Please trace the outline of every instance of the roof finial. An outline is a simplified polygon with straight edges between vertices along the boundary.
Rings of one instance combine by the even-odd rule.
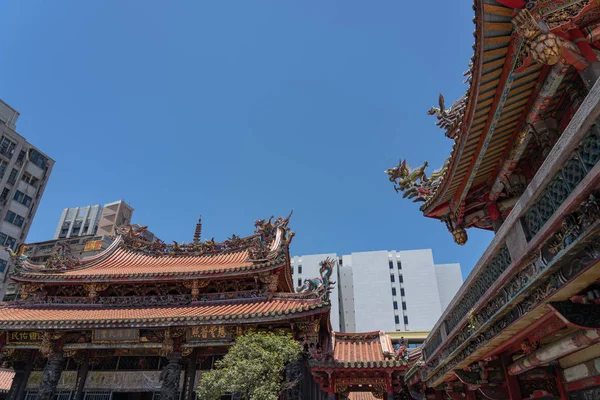
[[[201,217],[202,217],[200,214],[200,217],[196,226],[193,242],[195,243],[199,243],[200,242],[202,226]]]

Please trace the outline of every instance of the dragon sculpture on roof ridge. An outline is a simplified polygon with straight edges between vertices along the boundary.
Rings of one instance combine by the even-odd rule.
[[[432,196],[439,186],[448,167],[450,158],[446,160],[441,168],[434,171],[428,178],[425,171],[428,166],[428,161],[419,167],[414,169],[407,163],[406,159],[400,161],[396,167],[388,169],[384,172],[389,176],[389,181],[393,183],[396,192],[404,191],[403,198],[414,199],[413,202],[426,201]]]
[[[331,279],[331,277],[336,261],[329,257],[319,263],[321,278],[305,279],[303,285],[297,288],[296,292],[305,294],[309,293],[313,293],[323,300],[327,301],[335,283]]]
[[[440,92],[438,100],[440,107],[431,107],[427,115],[436,115],[437,119],[436,125],[447,132],[444,134],[451,139],[456,139],[460,127],[462,123],[464,112],[467,102],[467,94],[464,95],[451,105],[449,109],[445,109],[445,101],[444,97]]]

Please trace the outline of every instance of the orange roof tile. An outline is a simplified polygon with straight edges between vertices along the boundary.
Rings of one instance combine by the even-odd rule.
[[[302,315],[318,313],[326,310],[330,303],[323,303],[316,299],[260,299],[198,303],[182,306],[115,308],[87,306],[50,305],[46,306],[7,305],[0,309],[0,329],[64,329],[121,326],[134,327],[139,326],[190,325],[211,321],[222,324],[233,323],[238,323],[242,320],[259,318],[263,320],[283,320],[287,315],[298,314]]]
[[[408,362],[404,359],[396,359],[390,337],[383,332],[377,332],[357,333],[348,333],[334,332],[332,341],[333,346],[332,359],[320,361],[318,360],[312,360],[310,365],[317,366],[323,366],[349,368],[400,367],[406,368]]]
[[[368,392],[352,392],[350,393],[349,394],[349,400],[377,400],[377,399],[372,393]]]
[[[385,359],[381,341],[382,340],[380,332],[360,333],[343,333],[335,332],[334,335],[335,344],[334,349],[334,359],[341,362],[382,361]],[[386,349],[388,353],[391,352],[391,346]]]
[[[11,370],[5,369],[0,369],[0,393],[6,393],[10,390],[15,373]]]
[[[117,248],[104,257],[94,262],[75,269],[49,272],[37,271],[24,271],[13,277],[17,280],[33,278],[38,280],[66,281],[89,278],[106,279],[158,276],[170,277],[176,275],[229,274],[254,269],[263,269],[269,266],[278,266],[279,262],[265,262],[258,264],[248,260],[249,255],[247,250],[224,254],[182,257],[155,257],[121,248]]]

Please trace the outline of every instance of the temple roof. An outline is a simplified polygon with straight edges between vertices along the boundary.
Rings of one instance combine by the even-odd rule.
[[[145,307],[133,307],[121,308],[102,306],[45,305],[7,304],[0,308],[0,329],[62,329],[114,327],[168,326],[174,323],[181,325],[209,323],[214,324],[233,324],[257,322],[280,321],[286,317],[295,318],[324,312],[328,310],[329,302],[321,299],[307,299],[288,297],[278,297],[270,299],[264,298],[230,301],[208,302],[198,302],[183,306]]]
[[[146,242],[141,237],[141,233],[133,230],[121,229],[115,241],[106,249],[99,254],[79,259],[71,255],[68,248],[62,248],[49,260],[44,264],[34,264],[21,254],[13,255],[18,266],[11,278],[17,281],[37,281],[70,282],[78,280],[109,281],[124,280],[188,278],[196,278],[244,274],[253,271],[273,269],[287,264],[287,248],[293,234],[288,235],[287,220],[279,218],[273,223],[269,221],[256,221],[257,230],[254,235],[244,238],[235,237],[220,243],[213,241],[167,245],[161,242]]]
[[[589,15],[594,2],[580,2],[569,6],[569,16],[561,15],[561,6],[553,3],[527,5],[528,10],[518,10],[502,5],[502,0],[474,0],[475,30],[474,54],[467,72],[469,86],[465,95],[446,110],[441,95],[439,108],[432,108],[429,113],[437,116],[437,124],[454,143],[451,154],[441,170],[436,171],[428,178],[424,173],[426,166],[415,169],[408,168],[402,174],[402,165],[387,171],[392,181],[399,179],[397,191],[404,191],[404,196],[425,202],[421,208],[425,215],[437,218],[455,217],[457,226],[493,229],[485,208],[486,196],[495,202],[503,189],[502,179],[514,169],[530,141],[525,137],[531,124],[552,114],[560,105],[569,82],[573,82],[576,50],[572,43],[564,41],[559,45],[565,47],[559,62],[543,60],[532,50],[531,43],[543,34],[533,39],[527,37],[528,21],[524,16],[532,15],[531,19],[549,21],[550,34],[568,38],[569,29],[586,27],[591,21]],[[507,214],[512,206],[508,205],[500,211]]]
[[[407,359],[397,357],[393,348],[390,337],[380,330],[375,332],[357,333],[350,333],[334,332],[332,340],[333,348],[332,357],[323,361],[315,360],[311,361],[311,365],[316,366],[332,366],[346,368],[395,367],[403,367],[407,365]]]
[[[0,393],[8,393],[12,385],[12,382],[15,375],[14,371],[6,369],[0,369]]]
[[[350,392],[349,395],[348,399],[351,400],[376,400],[377,398],[370,392]]]

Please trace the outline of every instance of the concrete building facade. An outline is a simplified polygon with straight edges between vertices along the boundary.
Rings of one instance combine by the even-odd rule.
[[[107,236],[114,236],[116,227],[130,224],[134,209],[124,201],[120,200],[115,202],[105,204],[104,206],[98,205],[68,208],[64,209],[54,235],[55,240],[59,239],[84,236],[92,235]]]
[[[431,329],[463,282],[459,264],[434,264],[433,256],[430,249],[424,250],[356,252],[349,255],[324,254],[292,257],[294,283],[299,286],[306,279],[319,276],[319,262],[329,256],[338,259],[336,270],[333,275],[336,283],[332,298],[331,322],[334,329],[344,332],[391,331],[427,331]]]
[[[7,289],[7,277],[10,266],[9,262],[10,258],[5,246],[15,250],[25,240],[43,194],[54,164],[53,160],[31,144],[22,136],[16,132],[16,123],[19,117],[19,112],[0,99],[0,298],[2,298]]]
[[[103,208],[99,205],[92,206],[78,207],[64,209],[57,227],[54,237],[55,240],[65,238],[78,237],[92,235],[96,234]]]

